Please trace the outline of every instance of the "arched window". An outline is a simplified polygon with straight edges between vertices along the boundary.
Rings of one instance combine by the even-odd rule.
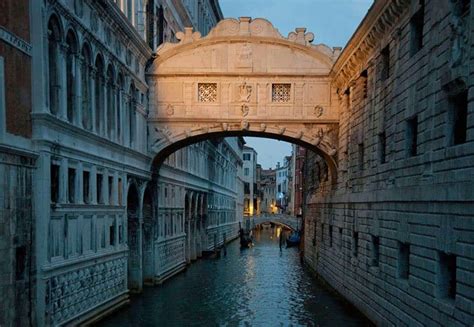
[[[76,38],[73,32],[69,30],[66,37],[66,43],[67,47],[66,52],[66,86],[67,108],[67,117],[68,121],[72,123],[74,119],[75,107],[74,109],[76,96],[75,91],[76,84],[75,77],[75,63],[77,52],[77,45]]]
[[[91,87],[91,52],[90,48],[88,44],[84,44],[82,51],[81,79],[82,101],[82,122],[83,128],[90,130],[92,129],[92,122],[91,124],[92,116],[92,110]]]
[[[136,110],[135,105],[136,107],[136,90],[134,85],[132,81],[132,83],[130,86],[129,92],[130,96],[129,107],[129,135],[130,147],[133,147],[135,143],[136,132]]]
[[[97,134],[101,133],[101,129],[103,116],[104,106],[104,94],[102,84],[103,86],[104,72],[104,66],[102,58],[99,54],[95,61],[95,65],[96,73],[94,86],[95,92],[95,127]]]
[[[122,94],[124,86],[123,78],[122,74],[119,74],[117,81],[116,98],[116,116],[117,128],[116,133],[118,142],[121,143],[122,131],[122,112],[121,114],[122,106]]]
[[[48,56],[49,90],[49,107],[52,114],[57,115],[59,107],[60,83],[58,66],[59,60],[59,45],[61,41],[61,36],[58,18],[56,16],[52,16],[48,23]]]
[[[107,135],[110,139],[113,137],[115,126],[114,103],[115,98],[114,93],[114,73],[112,65],[109,65],[107,71],[107,99]]]

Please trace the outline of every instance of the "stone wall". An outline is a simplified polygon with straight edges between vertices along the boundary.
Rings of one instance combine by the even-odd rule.
[[[334,288],[376,323],[382,325],[440,325],[449,326],[472,325],[474,321],[474,282],[472,275],[474,264],[473,240],[474,222],[474,107],[472,99],[472,14],[467,1],[377,1],[335,67],[335,84],[339,89],[341,109],[338,180],[332,187],[315,168],[322,164],[322,159],[312,154],[308,154],[307,191],[305,214],[305,258],[307,263]],[[391,19],[384,18],[388,11]]]
[[[34,159],[27,155],[19,154],[0,146],[0,284],[0,326],[28,326],[34,323],[34,311],[35,277],[34,236],[32,206],[32,176],[34,168]]]

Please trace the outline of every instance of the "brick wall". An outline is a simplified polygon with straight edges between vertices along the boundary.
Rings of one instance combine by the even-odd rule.
[[[0,147],[0,284],[0,326],[30,326],[34,321],[35,264],[35,258],[33,253],[34,235],[33,230],[34,225],[32,213],[32,179],[34,160],[28,157],[12,153],[8,153],[6,149]]]

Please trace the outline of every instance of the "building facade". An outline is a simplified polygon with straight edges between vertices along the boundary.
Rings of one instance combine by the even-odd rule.
[[[306,163],[307,205],[305,212],[305,261],[333,287],[379,325],[423,325],[466,326],[474,324],[473,299],[473,204],[474,120],[473,85],[473,12],[472,1],[452,1],[420,0],[380,1],[375,2],[334,66],[334,84],[340,96],[341,112],[338,155],[339,160],[337,184],[331,184],[325,161],[309,152]]]
[[[260,211],[259,206],[259,200],[257,186],[257,152],[252,148],[244,145],[243,154],[243,170],[244,192],[244,216],[250,216],[259,214]]]
[[[259,181],[260,186],[259,190],[262,197],[261,202],[261,213],[268,213],[273,214],[278,212],[278,209],[276,205],[276,170],[269,168],[271,169],[262,169],[260,176],[260,183]]]
[[[2,230],[0,234],[2,257],[2,292],[0,325],[52,325],[81,322],[99,318],[102,313],[127,302],[129,290],[140,290],[144,282],[155,283],[175,270],[173,259],[162,260],[159,250],[172,251],[176,263],[199,256],[200,251],[215,244],[202,229],[208,229],[217,235],[217,244],[237,234],[237,186],[229,181],[236,176],[241,165],[239,149],[232,140],[191,147],[188,159],[182,166],[168,166],[189,170],[186,185],[175,185],[171,180],[165,185],[151,174],[147,139],[148,87],[145,75],[146,67],[159,43],[173,39],[176,31],[192,25],[204,35],[223,17],[217,1],[182,2],[160,1],[65,0],[61,1],[8,1],[2,5],[0,52],[0,130],[2,197]],[[171,201],[174,211],[170,218],[157,209],[159,203],[167,210]],[[219,157],[217,167],[203,167],[209,156]],[[179,241],[185,234],[186,244],[170,244],[169,238],[175,236]],[[218,172],[217,176],[200,177],[203,171]],[[170,189],[170,200],[160,193],[161,189]],[[224,215],[213,215],[213,208],[223,209]],[[197,188],[198,181],[206,187]]]

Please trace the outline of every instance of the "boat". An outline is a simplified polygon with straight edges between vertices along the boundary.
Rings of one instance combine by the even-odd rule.
[[[298,246],[301,240],[300,232],[298,231],[292,233],[286,238],[287,247]]]
[[[248,248],[252,246],[252,238],[250,233],[245,231],[241,228],[239,231],[240,242],[241,248]]]

